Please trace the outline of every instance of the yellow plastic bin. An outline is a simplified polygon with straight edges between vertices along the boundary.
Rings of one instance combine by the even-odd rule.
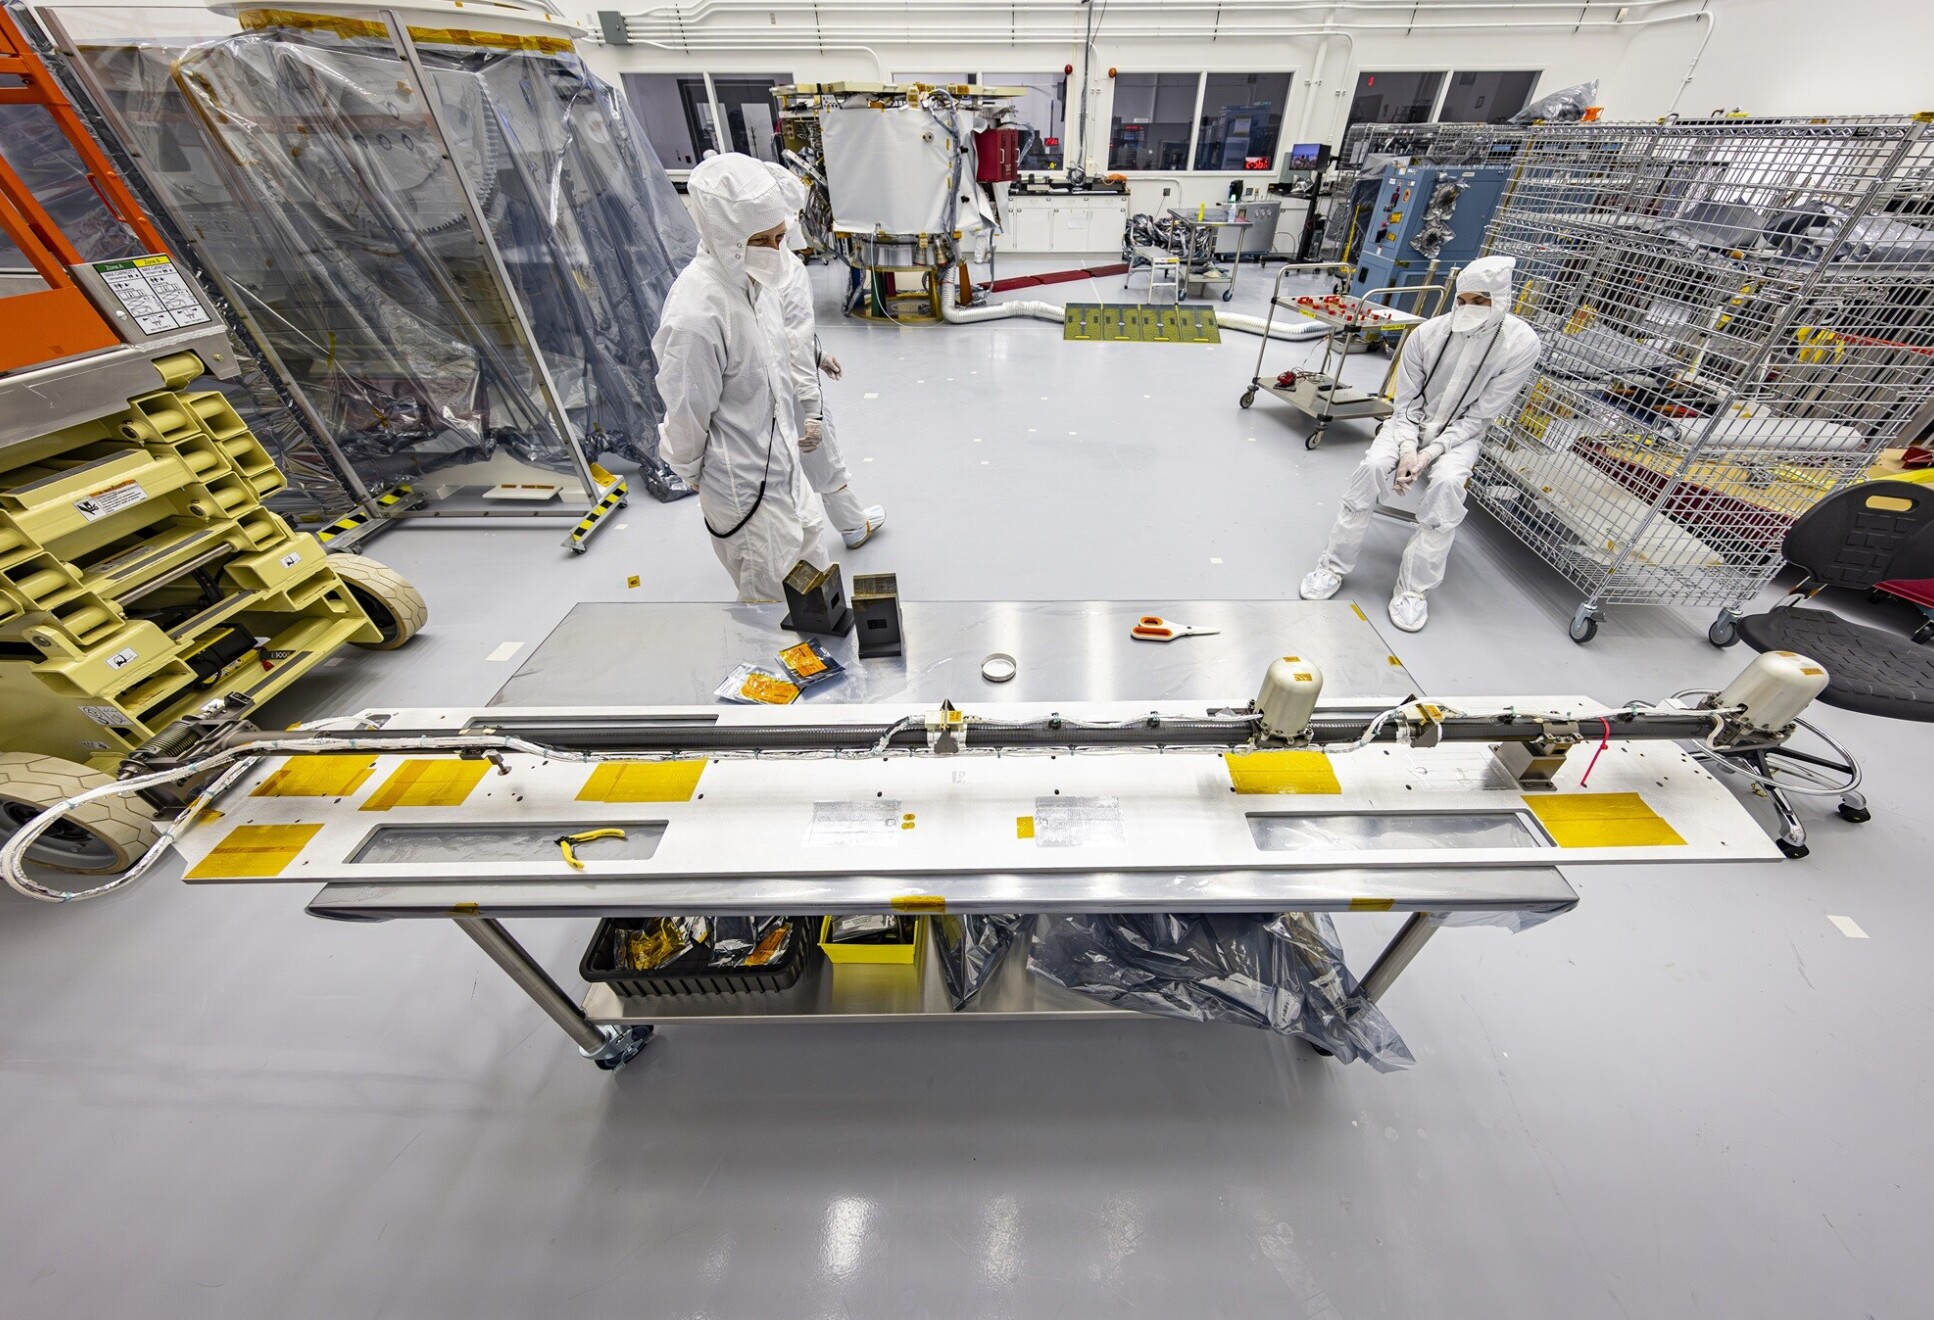
[[[910,966],[915,962],[919,949],[926,939],[926,917],[913,918],[911,937],[905,943],[827,943],[832,916],[822,916],[818,945],[828,961],[836,965],[885,965]]]

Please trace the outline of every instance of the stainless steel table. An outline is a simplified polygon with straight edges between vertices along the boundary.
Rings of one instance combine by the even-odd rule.
[[[1328,680],[1327,697],[1390,704],[1416,694],[1411,677],[1359,609],[1338,602],[1089,602],[904,602],[904,658],[858,661],[850,637],[831,643],[850,673],[824,695],[840,703],[1247,699],[1271,657],[1294,651],[1320,660]],[[952,1012],[934,959],[924,957],[914,970],[814,965],[790,992],[691,1000],[622,998],[598,984],[577,1004],[502,925],[503,918],[625,916],[732,910],[744,886],[721,880],[521,879],[326,885],[308,905],[314,915],[348,921],[430,918],[453,920],[601,1067],[618,1067],[641,1048],[655,1022],[929,1020],[1118,1016],[1127,1013],[1027,975],[1024,957],[1012,956],[968,1010]],[[1369,997],[1380,996],[1450,914],[1478,920],[1515,913],[1547,917],[1573,908],[1578,896],[1554,866],[1520,866],[1490,869],[1333,867],[1286,873],[1261,869],[1175,876],[1172,886],[1109,886],[1110,876],[1082,874],[1080,910],[1222,910],[1409,913],[1406,922],[1361,979]],[[721,677],[741,661],[767,661],[798,637],[778,629],[778,607],[588,603],[577,606],[495,696],[491,705],[596,707],[705,703]],[[810,876],[757,878],[764,911],[892,912],[906,892],[905,876],[843,876],[836,885]],[[1072,906],[1016,876],[978,873],[946,877],[948,911],[1049,911]],[[1222,631],[1163,644],[1131,641],[1128,627],[1143,613]],[[980,659],[997,650],[1018,658],[1017,679],[997,686],[980,678]],[[1134,892],[1134,899],[1098,908],[1095,893]]]
[[[1194,700],[1219,701],[1252,697],[1269,660],[1287,652],[1313,657],[1324,667],[1326,696],[1395,702],[1419,690],[1381,635],[1356,606],[1340,601],[928,602],[902,602],[905,656],[859,662],[854,637],[820,639],[848,669],[847,678],[809,690],[803,701],[857,702]],[[708,604],[583,603],[574,607],[488,703],[493,706],[610,705],[684,705],[710,702],[716,685],[740,662],[774,665],[777,651],[802,639],[778,628],[785,607]],[[1129,627],[1144,613],[1221,631],[1162,644],[1132,640]],[[980,660],[994,651],[1015,656],[1019,673],[1008,683],[991,684],[980,677]]]

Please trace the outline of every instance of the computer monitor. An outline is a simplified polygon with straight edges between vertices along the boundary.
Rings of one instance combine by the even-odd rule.
[[[1328,145],[1319,143],[1293,144],[1286,162],[1286,168],[1292,170],[1315,170],[1325,168],[1330,162],[1331,154]]]

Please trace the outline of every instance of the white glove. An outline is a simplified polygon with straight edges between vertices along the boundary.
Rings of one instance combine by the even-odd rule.
[[[1392,490],[1399,495],[1406,494],[1414,482],[1426,470],[1433,456],[1428,450],[1423,451],[1407,450],[1401,456],[1395,471]]]
[[[828,378],[836,381],[842,378],[843,368],[836,358],[828,354],[820,357],[820,368],[823,374]]]
[[[799,447],[803,453],[815,452],[823,439],[823,421],[819,418],[806,418],[804,426],[804,431]]]

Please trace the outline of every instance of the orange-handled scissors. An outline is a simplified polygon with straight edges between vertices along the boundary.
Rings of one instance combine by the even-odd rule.
[[[1137,640],[1168,642],[1181,637],[1218,634],[1220,630],[1199,628],[1170,621],[1157,616],[1142,616],[1131,629],[1131,636]]]

